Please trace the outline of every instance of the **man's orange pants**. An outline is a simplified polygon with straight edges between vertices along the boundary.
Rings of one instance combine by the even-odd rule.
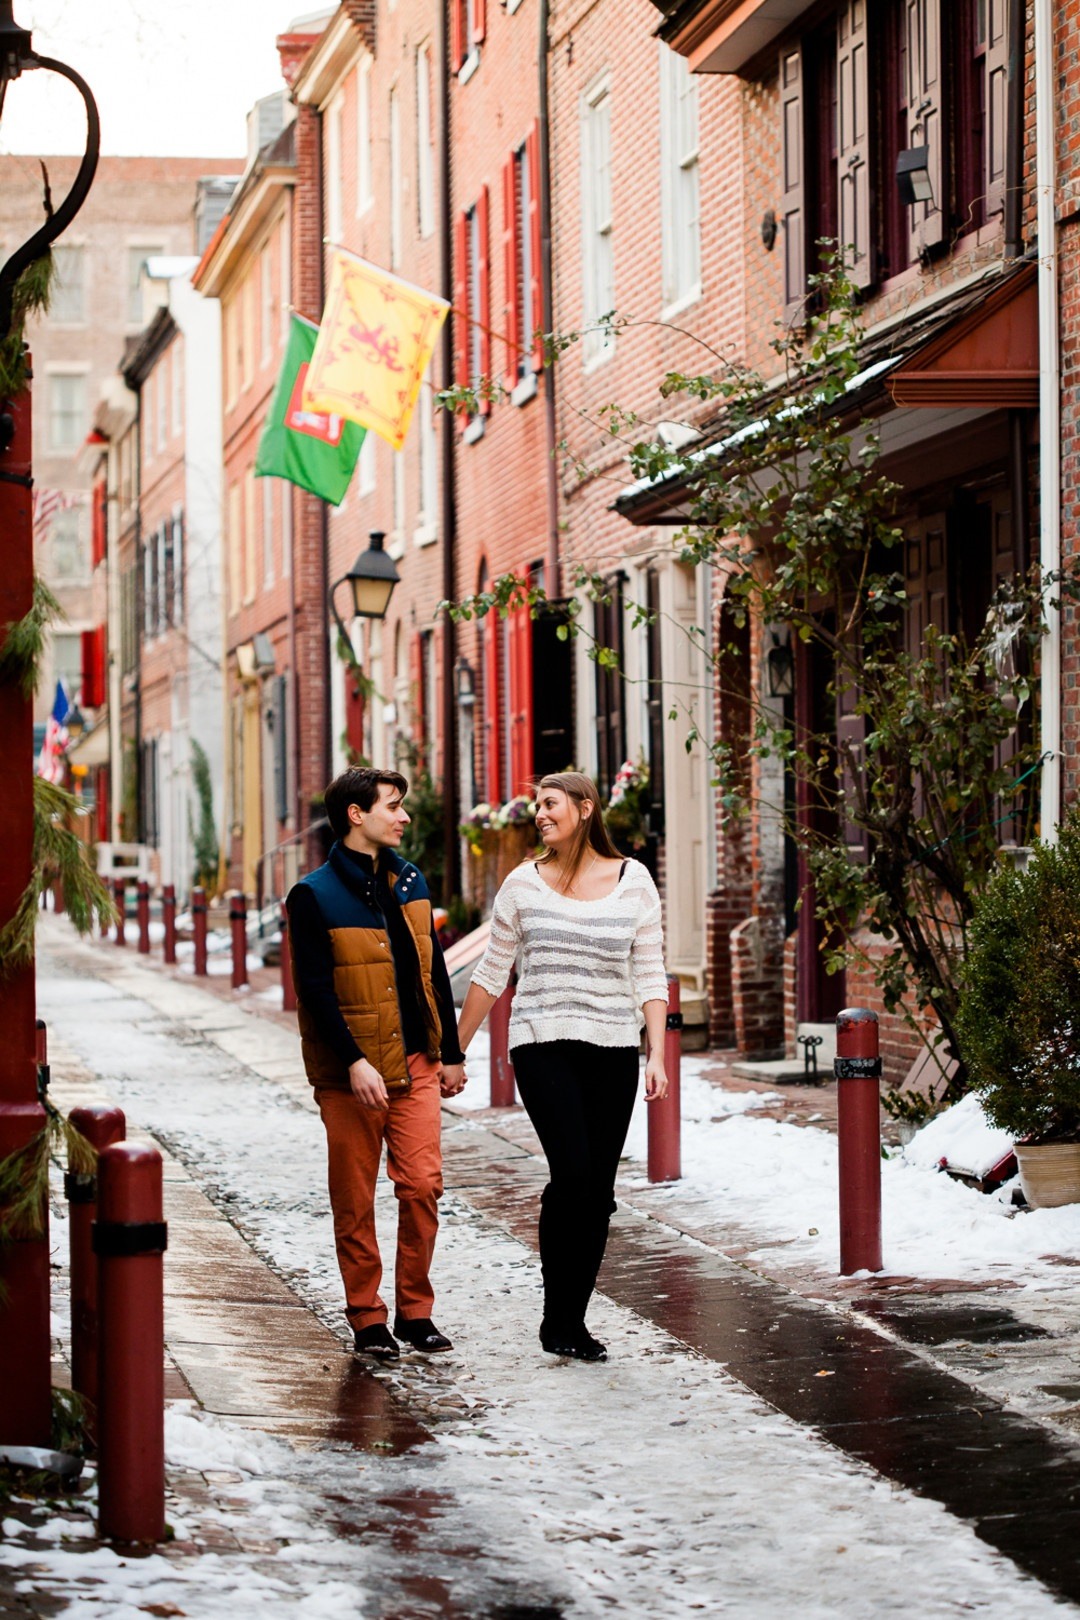
[[[439,1065],[420,1053],[407,1057],[412,1086],[407,1093],[391,1097],[387,1110],[364,1107],[351,1092],[318,1086],[315,1095],[327,1133],[329,1186],[338,1261],[346,1293],[346,1315],[355,1331],[388,1319],[387,1306],[378,1293],[383,1273],[374,1217],[375,1192],[384,1140],[387,1152],[387,1169],[399,1204],[395,1278],[395,1309],[405,1320],[431,1317],[434,1299],[429,1277],[438,1224],[437,1203],[443,1189],[441,1167]]]

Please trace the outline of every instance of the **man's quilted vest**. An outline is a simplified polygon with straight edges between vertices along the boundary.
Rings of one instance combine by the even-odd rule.
[[[408,1090],[409,1083],[393,957],[386,922],[380,906],[374,877],[350,860],[340,844],[334,844],[326,864],[300,880],[313,890],[330,941],[334,963],[333,986],[345,1021],[365,1057],[376,1067],[390,1092]],[[393,902],[400,906],[415,945],[420,974],[421,1002],[428,1034],[427,1056],[435,1061],[440,1057],[441,1028],[431,978],[432,949],[430,896],[424,877],[417,868],[392,851],[383,850],[378,858],[388,871]],[[298,1020],[306,1075],[313,1085],[349,1088],[348,1072],[318,1031],[302,1003],[298,1001]]]

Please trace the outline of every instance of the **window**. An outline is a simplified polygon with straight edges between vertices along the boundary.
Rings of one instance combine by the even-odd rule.
[[[273,288],[270,246],[267,242],[262,248],[259,256],[260,268],[260,312],[261,364],[265,366],[270,363],[272,349],[273,317]]]
[[[82,529],[82,508],[75,504],[57,511],[52,520],[49,538],[51,558],[51,577],[58,582],[73,583],[82,581],[87,577],[88,567],[87,552]]]
[[[687,302],[701,293],[698,122],[698,88],[685,59],[660,43],[661,194],[663,274],[663,301],[668,307]]]
[[[171,374],[171,410],[172,430],[175,435],[181,433],[183,428],[183,369],[184,351],[182,338],[177,337],[172,344],[170,350]]]
[[[168,403],[166,365],[165,356],[160,356],[155,367],[156,413],[157,439],[156,444],[159,452],[165,449],[168,436]]]
[[[594,620],[597,649],[607,648],[614,652],[617,662],[615,668],[596,663],[597,784],[604,799],[610,795],[618,771],[626,757],[625,683],[623,673],[623,591],[625,576],[620,572],[607,581],[605,595],[595,603]]]
[[[486,36],[486,0],[451,0],[451,68],[464,79],[469,78],[479,62],[479,47]]]
[[[291,222],[287,213],[282,219],[279,234],[280,276],[280,342],[284,346],[287,341],[289,332],[290,306],[292,299],[291,272]]]
[[[254,374],[255,340],[255,286],[254,275],[249,272],[242,289],[242,322],[243,322],[241,355],[242,369],[242,384],[245,391],[252,385]]]
[[[419,402],[419,420],[416,438],[418,461],[419,510],[417,517],[416,542],[423,545],[437,537],[438,510],[438,487],[437,438],[434,416],[433,388],[430,382],[426,381],[421,386]]]
[[[327,112],[326,139],[326,232],[331,242],[340,243],[342,234],[342,100],[340,94],[331,104]]]
[[[82,633],[60,632],[52,636],[53,665],[56,678],[62,681],[70,703],[82,698]]]
[[[372,59],[368,56],[360,65],[357,71],[357,181],[356,212],[357,216],[364,214],[373,204],[371,122],[371,75]]]
[[[186,581],[185,529],[183,511],[177,508],[171,519],[172,580],[168,606],[169,623],[175,626],[182,626],[185,619]]]
[[[134,245],[127,248],[127,321],[129,325],[142,327],[143,321],[143,308],[141,278],[143,266],[148,258],[158,255],[163,251],[160,246]]]
[[[504,202],[503,229],[504,250],[505,324],[507,343],[505,385],[512,392],[522,380],[530,379],[542,363],[542,344],[536,336],[543,323],[541,284],[541,239],[539,163],[539,126],[537,122],[524,142],[508,157],[503,174]]]
[[[254,473],[249,469],[245,479],[244,492],[244,603],[249,604],[255,600],[257,588],[257,524],[256,513],[257,509]]]
[[[76,244],[60,244],[53,247],[54,273],[49,314],[56,323],[79,324],[85,321],[85,291],[86,257],[83,246]]]
[[[158,547],[158,534],[145,536],[142,546],[143,575],[142,580],[142,615],[143,633],[146,638],[155,636],[157,628],[158,575],[159,552]]]
[[[491,374],[490,347],[489,192],[485,185],[474,207],[458,216],[455,247],[455,308],[463,313],[455,318],[455,381],[459,386],[476,388]],[[478,398],[475,412],[469,413],[473,423],[480,423],[491,411],[491,399],[483,390]],[[480,426],[474,430],[478,436],[482,430]]]
[[[402,257],[402,233],[403,229],[400,100],[396,89],[391,89],[389,97],[388,121],[389,125],[390,236],[390,269],[400,269]]]
[[[238,611],[241,603],[242,537],[241,492],[239,483],[234,483],[229,490],[228,509],[228,559],[229,611],[233,615]]]
[[[173,542],[173,530],[171,520],[166,520],[160,525],[157,535],[157,545],[158,557],[156,571],[157,594],[155,604],[155,627],[158,634],[163,633],[171,622],[172,600],[175,583],[175,558]]]
[[[421,237],[430,237],[434,230],[434,156],[431,108],[431,63],[430,48],[425,44],[416,52],[417,166],[417,188],[418,230]]]
[[[376,435],[368,429],[363,439],[358,459],[358,494],[363,497],[374,493],[376,486]]]
[[[582,260],[583,284],[583,351],[586,363],[595,363],[613,353],[614,341],[611,329],[601,323],[614,309],[614,281],[611,196],[611,136],[610,97],[605,84],[593,90],[582,102],[581,124]]]
[[[49,373],[49,417],[48,442],[50,451],[63,453],[76,450],[85,436],[87,424],[87,394],[85,373]]]
[[[268,477],[261,478],[262,507],[263,588],[267,589],[273,586],[275,577],[273,543],[274,528],[273,519],[273,500],[275,480]]]

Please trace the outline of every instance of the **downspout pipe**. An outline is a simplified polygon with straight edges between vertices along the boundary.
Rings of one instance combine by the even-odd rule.
[[[324,685],[322,757],[324,782],[328,785],[333,775],[333,710],[331,686],[333,671],[331,644],[332,633],[329,620],[330,560],[329,504],[320,498],[319,595],[320,611],[316,618],[321,650],[321,662]],[[317,191],[318,221],[318,293],[320,316],[325,302],[326,278],[325,218],[326,214],[325,197],[324,121],[321,111],[313,108],[316,124],[318,186]]]
[[[1044,581],[1061,568],[1060,432],[1061,428],[1058,260],[1055,209],[1057,176],[1054,111],[1054,0],[1034,0],[1038,302],[1039,329],[1040,491],[1040,568]],[[1043,610],[1046,627],[1041,650],[1040,709],[1040,740],[1043,757],[1040,787],[1040,834],[1044,840],[1054,841],[1061,811],[1061,611],[1052,604],[1058,592],[1053,584],[1044,586]]]
[[[443,741],[443,770],[442,783],[445,860],[443,900],[448,903],[459,888],[460,837],[458,830],[458,749],[456,687],[456,625],[447,613],[443,618],[441,645],[442,698],[440,722]],[[453,304],[453,246],[451,170],[451,70],[449,58],[449,6],[455,0],[442,0],[437,7],[437,52],[439,92],[439,292],[448,303]],[[454,561],[456,545],[455,418],[453,412],[441,411],[439,447],[440,451],[439,514],[442,596],[447,602],[457,599]],[[449,387],[453,380],[453,323],[461,317],[453,313],[443,324],[440,347],[443,387]]]
[[[540,179],[542,323],[545,332],[554,332],[553,242],[551,138],[549,97],[550,0],[539,0],[538,73],[539,145]],[[546,484],[548,515],[548,540],[545,573],[545,590],[550,601],[561,597],[561,574],[557,461],[556,362],[553,355],[544,367],[545,446],[547,455]]]

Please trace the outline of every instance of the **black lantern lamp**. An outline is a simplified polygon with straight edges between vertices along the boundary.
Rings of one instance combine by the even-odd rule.
[[[100,142],[99,116],[93,95],[82,76],[62,62],[39,55],[33,50],[31,32],[16,23],[13,16],[13,0],[0,0],[0,119],[8,88],[24,71],[43,70],[57,74],[72,83],[83,99],[87,118],[87,138],[85,151],[72,186],[62,203],[50,213],[39,230],[17,249],[0,269],[0,340],[10,331],[14,288],[23,271],[42,256],[74,219],[89,192],[97,166]]]
[[[463,656],[458,658],[455,668],[457,701],[460,708],[467,710],[473,708],[476,702],[475,685],[475,672],[467,660]]]
[[[347,573],[335,583],[330,592],[330,604],[340,632],[348,640],[348,635],[335,603],[336,593],[341,585],[348,582],[352,592],[354,616],[381,620],[385,617],[393,590],[400,578],[394,561],[384,552],[383,545],[385,534],[381,531],[372,531],[369,536],[370,545],[357,559]]]
[[[765,653],[766,687],[768,696],[775,699],[786,698],[794,695],[795,679],[795,660],[789,632],[785,626],[771,627],[771,644]]]
[[[81,738],[86,728],[85,718],[77,702],[75,702],[66,717],[64,724],[71,741],[74,742]]]
[[[929,146],[922,145],[903,150],[898,154],[896,168],[896,182],[901,201],[909,205],[934,202],[934,197],[929,165]]]

